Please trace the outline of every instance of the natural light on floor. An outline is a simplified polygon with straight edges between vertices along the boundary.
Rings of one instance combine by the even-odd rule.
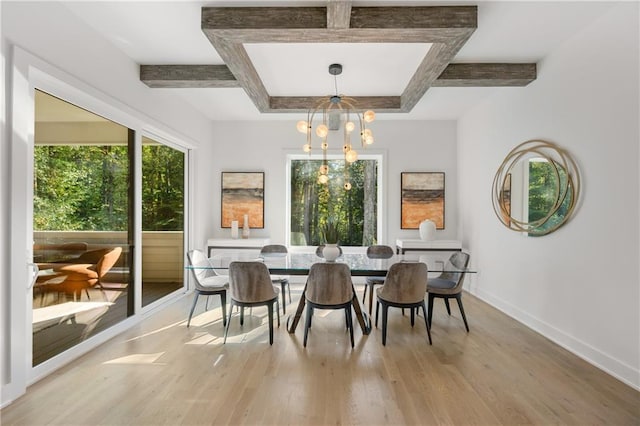
[[[157,363],[156,361],[166,353],[161,351],[160,353],[148,354],[134,354],[118,358],[106,362],[103,364],[145,364],[166,365],[166,363]]]

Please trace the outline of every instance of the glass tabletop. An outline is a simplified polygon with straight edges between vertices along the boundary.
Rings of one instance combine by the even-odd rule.
[[[271,273],[276,274],[301,275],[307,275],[312,264],[327,261],[313,253],[301,253],[295,252],[284,254],[268,254],[261,255],[258,250],[245,250],[240,252],[221,253],[210,258],[208,263],[203,265],[188,266],[189,269],[210,269],[223,270],[228,269],[230,263],[234,261],[260,261],[265,263]],[[422,262],[426,264],[429,272],[456,272],[475,273],[476,271],[470,268],[463,270],[458,269],[447,263],[449,253],[435,253],[419,254],[413,253],[393,256],[387,259],[369,258],[365,253],[345,253],[336,260],[337,263],[346,263],[350,268],[352,275],[357,276],[384,276],[392,264],[400,262]]]

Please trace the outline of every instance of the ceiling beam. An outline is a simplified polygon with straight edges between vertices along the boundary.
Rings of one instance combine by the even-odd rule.
[[[513,64],[515,63],[461,63],[457,64],[449,64],[436,80],[432,84],[433,87],[490,87],[513,86],[525,86],[535,80],[537,76],[537,67],[535,63]]]
[[[327,7],[202,7],[201,29],[250,97],[260,112],[276,112],[299,110],[297,101],[314,97],[270,98],[242,44],[247,43],[311,43],[315,42],[334,43],[344,42],[359,43],[403,43],[416,42],[433,44],[400,98],[388,97],[373,96],[368,98],[380,100],[384,106],[377,109],[389,112],[409,112],[452,60],[477,27],[477,6],[387,7],[352,7],[350,2],[330,1]],[[305,104],[303,110],[309,109],[309,104]]]
[[[462,63],[447,65],[443,72],[431,83],[431,87],[496,87],[525,86],[537,78],[536,63]],[[155,88],[219,88],[242,87],[226,65],[140,65],[140,78],[147,86]],[[321,98],[309,96],[291,97],[281,97],[264,95],[268,97],[268,112],[296,112],[308,110],[311,105],[315,105]],[[355,97],[358,107],[362,109],[372,109],[382,112],[397,112],[402,109],[401,96],[371,96],[369,97]],[[418,89],[410,89],[403,96],[413,96],[413,99],[405,99],[406,104],[416,104],[420,98]],[[429,74],[430,70],[423,70],[415,74],[419,76]],[[422,82],[410,82],[408,87],[420,86]],[[430,64],[430,58],[424,62]]]
[[[417,7],[354,7],[351,14],[350,28],[400,29],[455,28],[477,28],[477,6],[419,6]]]
[[[325,7],[203,7],[201,13],[201,28],[213,31],[220,30],[256,30],[273,29],[278,30],[301,29],[327,29],[327,13]]]
[[[219,88],[240,87],[239,83],[226,65],[140,65],[140,80],[150,87],[155,88]]]
[[[315,105],[319,104],[322,100],[326,100],[326,97],[303,96],[304,97],[280,97],[274,96],[270,98],[270,109],[266,112],[297,113],[301,113],[309,111]],[[401,96],[364,96],[362,97],[349,97],[354,100],[354,105],[360,110],[372,109],[378,112],[398,112],[401,108]]]
[[[348,29],[350,25],[351,9],[351,1],[341,0],[330,0],[327,4],[327,29]]]

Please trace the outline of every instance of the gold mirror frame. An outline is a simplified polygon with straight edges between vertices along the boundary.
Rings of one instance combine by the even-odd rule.
[[[567,151],[553,143],[541,140],[528,140],[515,147],[505,158],[494,177],[492,191],[492,202],[494,211],[500,222],[509,229],[520,232],[524,232],[536,236],[546,235],[556,230],[565,224],[573,214],[580,194],[580,177],[578,168],[574,160]],[[534,154],[546,160],[553,168],[555,179],[554,197],[555,201],[545,216],[534,221],[528,222],[512,216],[510,203],[508,206],[504,194],[507,181],[511,179],[511,171],[514,165],[529,154]],[[566,201],[569,196],[566,214],[555,225],[548,227],[544,226],[551,217],[556,214]],[[561,179],[561,169],[566,173],[566,179]]]

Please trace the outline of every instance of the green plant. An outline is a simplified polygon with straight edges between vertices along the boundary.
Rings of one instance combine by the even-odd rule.
[[[323,226],[322,231],[324,238],[326,244],[338,244],[339,233],[337,224],[332,220],[330,220]]]

